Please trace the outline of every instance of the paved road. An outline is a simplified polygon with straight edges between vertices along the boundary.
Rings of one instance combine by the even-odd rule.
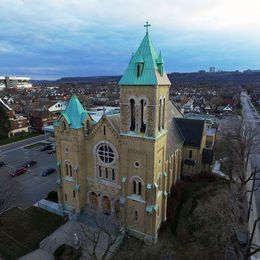
[[[258,132],[258,138],[260,138],[260,117],[252,104],[250,99],[246,92],[242,92],[241,97],[241,102],[243,109],[243,116],[245,121],[249,123],[252,127],[254,129]],[[254,169],[260,169],[260,144],[255,151],[251,156],[251,168]],[[260,188],[259,190],[255,192],[256,204],[257,208],[258,216],[260,216]],[[256,187],[260,184],[260,180],[256,181],[255,186]],[[257,177],[260,177],[260,173],[259,172]]]
[[[46,137],[41,136],[30,140],[26,140],[20,143],[13,144],[5,147],[3,152],[0,152],[0,161],[4,161],[6,164],[6,166],[0,168],[0,182],[5,184],[5,187],[9,187],[12,191],[11,206],[19,206],[23,208],[27,208],[46,196],[49,192],[56,189],[56,182],[57,174],[55,173],[51,175],[46,177],[42,177],[41,174],[43,171],[50,167],[56,168],[56,163],[55,154],[50,155],[46,152],[41,152],[40,150],[42,146],[38,146],[30,149],[26,149],[20,146],[31,144],[34,143],[38,140],[46,139]],[[11,178],[10,174],[24,163],[30,160],[35,160],[39,163],[29,168],[27,172],[22,175]],[[0,148],[3,150],[3,147]]]
[[[6,153],[7,152],[14,151],[20,148],[33,143],[42,141],[46,140],[49,136],[50,135],[40,135],[35,137],[29,138],[24,140],[9,144],[1,146],[0,147],[0,156]]]

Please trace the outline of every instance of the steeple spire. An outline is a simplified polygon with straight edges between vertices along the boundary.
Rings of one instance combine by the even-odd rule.
[[[119,85],[123,86],[124,85],[145,85],[154,86],[159,84],[164,85],[170,85],[170,82],[163,68],[163,61],[161,52],[159,56],[156,52],[149,34],[148,32],[148,28],[150,25],[147,21],[145,26],[146,28],[146,33],[139,47],[132,57],[129,63],[127,68],[119,82]]]

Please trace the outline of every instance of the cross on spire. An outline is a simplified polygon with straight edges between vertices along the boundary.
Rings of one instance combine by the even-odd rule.
[[[148,27],[152,25],[148,23],[148,21],[145,22],[147,23],[143,26],[146,27],[146,34],[148,34]]]

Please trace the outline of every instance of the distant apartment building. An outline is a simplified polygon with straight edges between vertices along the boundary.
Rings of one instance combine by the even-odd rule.
[[[13,136],[16,134],[29,131],[29,127],[27,118],[23,116],[16,114],[14,110],[7,105],[1,98],[0,100],[0,105],[6,112],[9,118],[11,128],[9,133],[8,134],[9,137]]]
[[[0,76],[0,90],[3,90],[5,88],[25,89],[27,89],[32,88],[32,84],[30,82],[30,77],[19,77],[11,76],[13,77],[5,76]]]
[[[209,67],[209,72],[211,73],[215,73],[216,69],[215,71],[215,67]]]

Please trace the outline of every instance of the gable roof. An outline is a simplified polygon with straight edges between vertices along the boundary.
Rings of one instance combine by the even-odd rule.
[[[111,115],[107,115],[106,117],[107,119],[111,124],[117,132],[118,133],[120,133],[120,115],[119,113],[117,114]]]
[[[12,110],[0,97],[0,106],[6,111],[12,111]]]
[[[183,137],[184,137],[184,145],[189,146],[200,148],[201,143],[203,135],[204,128],[205,122],[206,121],[198,119],[178,118],[174,118],[174,120]]]
[[[62,113],[60,117],[62,117],[62,115],[70,126],[70,128],[77,129],[81,128],[84,126],[82,125],[87,115],[87,111],[83,108],[80,102],[76,96],[77,95],[73,95],[70,100],[68,105],[63,113]]]
[[[166,117],[168,133],[167,138],[167,142],[166,153],[167,157],[173,154],[176,150],[177,149],[182,146],[184,142],[184,138],[175,123],[173,119],[175,117],[180,117],[182,116],[176,108],[172,103],[170,100],[167,107],[168,110],[166,114],[168,116]]]
[[[165,85],[169,85],[171,84],[163,68],[163,60],[161,54],[158,56],[153,45],[150,37],[147,32],[141,43],[138,49],[131,59],[126,70],[123,75],[118,84],[122,86],[123,85],[157,85],[161,84]],[[141,70],[141,74],[137,77],[137,64],[141,64],[143,67]]]

